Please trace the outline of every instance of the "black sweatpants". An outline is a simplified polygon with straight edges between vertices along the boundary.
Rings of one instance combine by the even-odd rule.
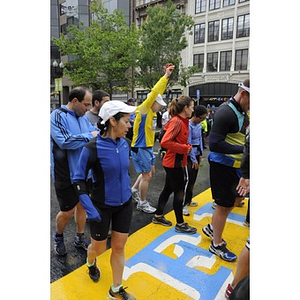
[[[184,222],[182,211],[183,206],[183,202],[185,198],[186,189],[188,182],[188,176],[187,167],[181,168],[170,168],[164,167],[166,173],[165,184],[162,192],[159,197],[157,210],[156,211],[156,215],[162,215],[166,204],[168,202],[170,194],[174,193],[173,205],[174,213],[175,211],[176,220],[179,224]]]

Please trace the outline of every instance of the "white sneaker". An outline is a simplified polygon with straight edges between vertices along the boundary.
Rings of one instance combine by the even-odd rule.
[[[137,207],[137,210],[142,211],[146,213],[149,213],[150,214],[155,212],[156,210],[157,209],[152,206],[151,207],[150,203],[147,201],[142,202],[144,203],[138,202],[136,209]]]
[[[186,204],[184,207],[183,205],[183,215],[185,216],[189,216],[190,214],[190,213]]]

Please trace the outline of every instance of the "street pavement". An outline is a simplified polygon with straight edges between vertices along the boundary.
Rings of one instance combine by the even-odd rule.
[[[67,255],[64,257],[60,257],[55,254],[53,250],[53,234],[55,231],[55,217],[59,210],[59,208],[54,188],[51,180],[51,231],[50,236],[51,242],[50,257],[51,261],[50,272],[51,272],[50,277],[51,282],[55,281],[77,269],[86,263],[86,250],[75,248],[73,244],[75,232],[75,225],[74,218],[71,219],[64,232],[65,243],[67,250]],[[156,153],[156,171],[149,185],[148,194],[148,199],[151,204],[156,207],[159,195],[163,188],[165,176],[165,172],[162,166],[161,158]],[[209,168],[207,158],[208,150],[204,150],[203,160],[202,160],[199,171],[198,176],[194,189],[194,195],[197,195],[210,187],[209,178]],[[147,225],[152,221],[153,214],[148,214],[135,210],[134,209],[130,231],[130,235],[131,235]],[[129,169],[132,184],[136,181],[137,176],[131,160]],[[172,195],[166,206],[165,213],[172,211]],[[157,153],[160,147],[158,142],[156,140],[154,147],[154,152]],[[86,228],[86,236],[90,237],[89,227],[87,223]]]
[[[130,235],[125,248],[125,263],[122,282],[127,291],[133,295],[139,300],[153,299],[166,300],[225,300],[225,291],[228,284],[232,282],[237,266],[237,261],[229,262],[223,260],[208,250],[212,240],[202,232],[202,228],[210,222],[213,214],[211,191],[209,188],[203,192],[197,195],[192,199],[199,205],[195,207],[189,207],[190,215],[185,217],[185,221],[192,226],[197,228],[197,233],[190,235],[176,232],[175,227],[176,221],[174,211],[168,213],[164,216],[172,222],[172,227],[167,227],[150,223]],[[85,264],[69,274],[51,283],[51,300],[77,300],[108,299],[108,291],[112,281],[112,272],[110,264],[111,249],[109,249],[97,257],[97,264],[101,271],[101,278],[97,283],[93,282],[87,273],[87,268]],[[243,225],[247,211],[248,200],[245,200],[244,207],[236,207],[229,215],[224,229],[223,236],[227,243],[227,248],[239,256],[249,235],[249,229]]]

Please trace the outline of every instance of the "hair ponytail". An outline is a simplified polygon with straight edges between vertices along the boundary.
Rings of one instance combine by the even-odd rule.
[[[185,106],[190,106],[190,103],[194,100],[188,96],[181,96],[177,98],[173,98],[168,109],[170,116],[172,117],[182,112]]]
[[[109,123],[109,120],[107,120],[105,124],[103,124],[101,123],[103,119],[102,120],[101,116],[97,123],[97,127],[98,127],[100,131],[100,135],[103,135],[107,131]]]

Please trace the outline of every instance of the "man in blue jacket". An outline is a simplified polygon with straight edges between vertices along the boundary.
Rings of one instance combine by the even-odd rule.
[[[90,123],[85,115],[86,111],[90,109],[92,100],[92,94],[88,89],[81,87],[76,87],[69,93],[69,102],[51,113],[51,172],[56,192],[57,199],[60,207],[60,211],[56,217],[56,232],[54,235],[54,250],[56,254],[62,256],[67,254],[66,249],[64,244],[63,231],[74,212],[77,232],[73,246],[86,249],[89,243],[85,240],[84,232],[86,220],[86,213],[79,201],[79,200],[73,185],[73,177],[75,173],[75,169],[81,151],[85,144],[97,135],[98,129]]]

